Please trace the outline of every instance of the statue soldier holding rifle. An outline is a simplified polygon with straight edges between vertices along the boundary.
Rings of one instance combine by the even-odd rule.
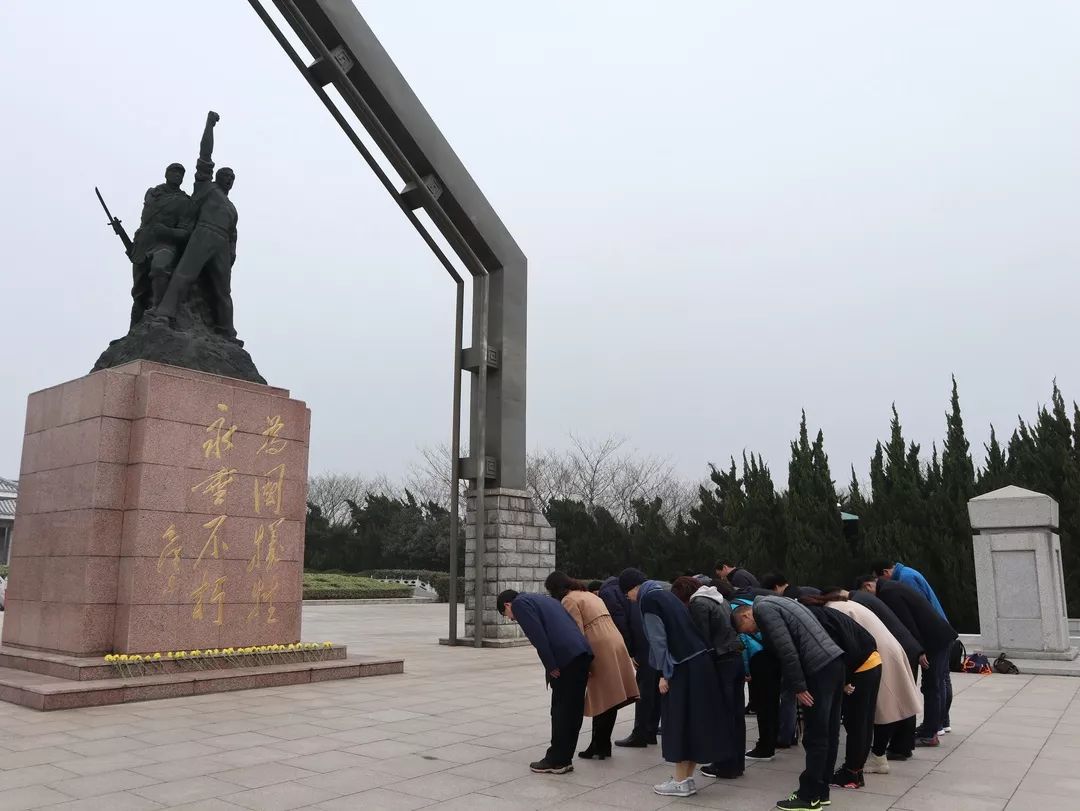
[[[189,215],[195,224],[183,254],[155,311],[155,318],[171,322],[176,318],[178,306],[192,284],[202,278],[212,306],[215,331],[227,339],[236,340],[236,332],[233,325],[233,307],[231,293],[231,268],[235,260],[237,212],[228,195],[236,177],[232,169],[223,167],[213,176],[213,129],[220,117],[215,111],[208,114],[201,142]]]
[[[146,310],[157,306],[164,295],[176,260],[188,237],[186,224],[190,197],[180,187],[186,170],[180,163],[172,163],[165,169],[165,182],[146,191],[139,228],[134,235],[131,257],[134,278],[131,326],[135,325]]]
[[[129,328],[135,326],[141,319],[145,311],[157,305],[164,294],[176,259],[186,241],[190,227],[188,223],[189,197],[180,187],[186,170],[180,163],[172,163],[165,169],[165,182],[149,189],[145,192],[140,224],[132,240],[128,237],[119,219],[112,216],[99,191],[94,189],[115,233],[119,236],[132,263],[133,278],[131,315]]]

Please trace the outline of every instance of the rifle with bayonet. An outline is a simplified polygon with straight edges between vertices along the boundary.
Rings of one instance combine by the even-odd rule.
[[[130,258],[133,251],[133,244],[121,223],[120,219],[112,216],[98,188],[95,185],[95,193],[109,220],[108,224],[113,230],[123,243],[126,255]]]

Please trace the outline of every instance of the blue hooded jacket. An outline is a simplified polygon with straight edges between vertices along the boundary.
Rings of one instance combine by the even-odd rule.
[[[897,561],[893,569],[891,579],[911,587],[925,596],[942,619],[948,620],[943,608],[934,591],[925,578],[919,571]]]

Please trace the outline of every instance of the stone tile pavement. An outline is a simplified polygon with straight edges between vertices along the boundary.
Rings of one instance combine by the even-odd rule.
[[[790,751],[770,764],[752,764],[743,780],[719,784],[700,778],[703,790],[691,800],[670,800],[653,795],[650,786],[670,774],[656,749],[621,751],[604,763],[579,762],[574,773],[562,777],[530,775],[526,764],[541,755],[548,736],[548,701],[540,668],[531,648],[500,650],[447,649],[435,643],[445,632],[447,606],[435,605],[305,607],[305,640],[343,642],[356,652],[405,656],[405,675],[41,714],[0,703],[0,811],[47,808],[57,811],[138,811],[170,807],[198,811],[283,811],[305,807],[319,811],[446,809],[516,811],[520,809],[654,809],[676,807],[763,811],[790,791],[801,768],[801,752]],[[1080,679],[1042,676],[955,677],[954,731],[939,750],[922,751],[887,776],[869,775],[866,790],[833,792],[833,809],[933,811],[1022,811],[1080,807]]]

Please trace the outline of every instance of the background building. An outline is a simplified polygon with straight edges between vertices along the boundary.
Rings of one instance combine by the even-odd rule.
[[[0,477],[0,564],[7,565],[10,559],[10,547],[16,507],[17,488],[18,482]]]

